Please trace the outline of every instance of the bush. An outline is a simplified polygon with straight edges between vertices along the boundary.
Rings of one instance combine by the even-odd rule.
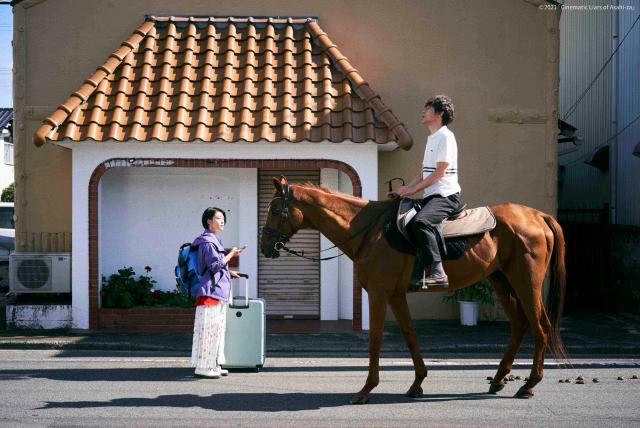
[[[106,278],[103,274],[102,281],[102,307],[109,308],[131,308],[135,306],[166,306],[193,307],[195,303],[195,299],[191,299],[175,290],[172,292],[168,292],[152,289],[157,282],[148,275],[151,268],[145,268],[147,275],[142,275],[135,279],[136,275],[132,267],[125,267],[118,270],[118,274],[113,274]]]
[[[0,201],[3,202],[14,202],[15,196],[15,182],[10,184],[10,185],[3,189],[0,197]]]
[[[442,299],[443,303],[466,301],[474,301],[489,304],[494,306],[497,300],[492,287],[487,279],[483,279],[463,288],[457,289],[446,294]]]

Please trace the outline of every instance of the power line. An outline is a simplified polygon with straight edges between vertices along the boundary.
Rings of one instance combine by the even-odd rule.
[[[611,55],[603,65],[600,70],[587,87],[575,102],[568,110],[566,114],[564,115],[563,120],[567,120],[575,111],[578,105],[583,99],[611,61],[627,37],[640,19],[640,13],[623,38],[620,42],[616,47]]]

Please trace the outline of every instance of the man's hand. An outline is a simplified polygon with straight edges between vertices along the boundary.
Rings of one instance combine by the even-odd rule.
[[[416,192],[413,190],[412,186],[400,186],[397,190],[390,192],[386,195],[390,198],[407,197]]]
[[[414,191],[412,186],[400,186],[396,191],[399,197],[407,197],[412,195],[412,194],[416,192]]]
[[[239,272],[231,270],[230,271],[231,278],[239,278],[240,276],[239,277]]]

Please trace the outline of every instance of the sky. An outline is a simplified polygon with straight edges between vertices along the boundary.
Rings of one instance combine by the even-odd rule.
[[[12,90],[12,73],[13,59],[11,42],[13,35],[13,21],[12,8],[7,5],[0,5],[0,107],[13,107]]]

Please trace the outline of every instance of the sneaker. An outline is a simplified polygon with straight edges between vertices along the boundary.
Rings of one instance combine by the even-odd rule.
[[[220,373],[221,376],[228,376],[229,373],[227,369],[223,369],[223,368],[219,366],[215,369]]]
[[[447,275],[441,275],[437,276],[433,275],[429,275],[422,280],[422,289],[435,288],[446,288],[449,286],[448,279]]]
[[[207,378],[216,379],[220,378],[221,374],[221,372],[216,369],[204,369],[196,368],[195,371],[195,377]]]

